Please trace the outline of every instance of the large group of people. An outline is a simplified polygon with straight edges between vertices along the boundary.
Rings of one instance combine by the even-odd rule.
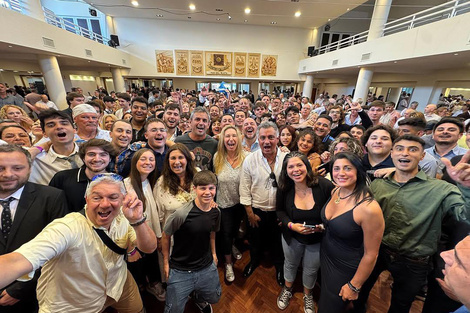
[[[468,312],[470,306],[470,153],[466,134],[470,126],[469,101],[460,96],[441,97],[439,103],[426,105],[422,113],[405,93],[396,105],[370,93],[366,100],[324,93],[313,99],[277,90],[271,94],[263,91],[257,97],[250,92],[145,88],[133,89],[128,93],[109,93],[101,88],[88,98],[78,86],[66,95],[68,108],[61,110],[45,96],[32,92],[21,97],[22,88],[9,89],[0,82],[0,291],[0,312],[102,312],[111,306],[119,312],[146,312],[140,293],[147,292],[165,303],[165,312],[183,312],[189,297],[203,313],[209,313],[222,295],[217,266],[221,260],[226,284],[250,277],[264,259],[275,267],[275,279],[280,288],[276,303],[279,310],[286,310],[295,291],[294,284],[300,268],[305,313],[366,312],[369,294],[380,274],[386,269],[392,277],[390,313],[408,313],[417,294],[428,293],[422,310],[426,313]],[[234,265],[241,257],[246,242],[249,247],[249,261],[242,271],[243,278],[236,277]],[[318,281],[320,288],[319,302],[314,301],[313,290]]]

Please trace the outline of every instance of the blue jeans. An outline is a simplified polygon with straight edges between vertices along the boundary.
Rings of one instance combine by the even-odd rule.
[[[221,294],[221,288],[217,268],[213,261],[210,265],[203,269],[195,271],[183,271],[175,269],[170,269],[169,277],[167,282],[166,303],[164,313],[183,313],[188,297],[193,291],[195,292],[194,299],[195,302],[202,302],[206,301],[210,303],[216,303],[219,301]]]
[[[303,260],[302,267],[303,267],[302,276],[302,282],[304,287],[310,290],[314,287],[320,265],[320,243],[309,245],[303,244],[291,237],[290,244],[287,243],[282,235],[282,245],[285,259],[284,262],[284,279],[289,282],[294,282],[301,259]]]

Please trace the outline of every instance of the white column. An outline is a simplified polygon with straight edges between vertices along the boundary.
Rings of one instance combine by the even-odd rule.
[[[111,69],[114,86],[114,91],[117,92],[126,92],[126,89],[124,79],[119,68],[113,68]]]
[[[369,30],[367,41],[381,37],[383,33],[384,26],[387,21],[392,1],[393,0],[376,0]]]
[[[114,24],[114,20],[112,16],[106,15],[106,22],[108,33],[108,37],[112,34],[116,34]]]
[[[27,0],[25,1],[21,1],[23,14],[27,15],[36,19],[40,20],[44,22],[45,21],[44,14],[42,9],[42,5],[40,0]]]
[[[302,96],[305,96],[309,98],[309,100],[312,96],[312,91],[313,87],[314,79],[313,75],[306,75],[306,80],[304,83],[303,87]]]
[[[358,77],[356,84],[355,90],[354,99],[361,98],[363,99],[364,103],[366,102],[370,85],[372,80],[373,75],[373,71],[367,68],[361,68],[359,72]]]
[[[66,109],[68,106],[66,100],[66,92],[57,59],[55,56],[39,55],[38,58],[40,67],[44,77],[47,90],[52,101],[61,109]]]

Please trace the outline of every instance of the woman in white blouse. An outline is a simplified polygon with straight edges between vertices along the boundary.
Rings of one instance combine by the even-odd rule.
[[[222,238],[222,247],[225,258],[225,277],[228,282],[234,281],[235,277],[233,270],[232,259],[232,247],[233,241],[238,231],[243,214],[244,208],[240,203],[239,186],[241,169],[246,153],[243,149],[241,142],[241,134],[235,126],[227,125],[223,129],[220,135],[217,152],[214,156],[214,169],[218,179],[218,184],[216,201],[221,211],[221,221],[220,234]]]
[[[159,214],[159,217],[162,228],[168,216],[188,202],[195,200],[195,193],[192,182],[196,170],[195,165],[188,148],[182,144],[173,144],[168,150],[166,154],[161,175],[157,181],[153,192]]]
[[[147,291],[155,296],[159,301],[164,301],[165,297],[165,292],[161,283],[161,271],[155,265],[159,263],[158,251],[161,251],[161,229],[159,217],[154,197],[152,193],[152,189],[156,182],[158,174],[155,158],[153,151],[149,149],[140,149],[134,155],[131,161],[131,169],[129,177],[124,180],[125,185],[128,190],[132,189],[136,192],[137,196],[143,203],[144,211],[147,216],[147,224],[156,234],[158,243],[157,250],[151,254],[144,255],[142,259],[137,261],[140,256],[139,251],[129,254],[128,266],[135,279],[139,285],[144,286],[148,279]]]

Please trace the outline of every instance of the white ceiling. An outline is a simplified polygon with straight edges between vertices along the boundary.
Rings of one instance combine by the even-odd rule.
[[[104,13],[116,17],[141,18],[148,18],[218,23],[225,23],[288,27],[309,28],[319,27],[332,20],[363,4],[367,0],[238,0],[138,0],[139,6],[135,7],[131,4],[131,0],[84,0],[88,3]],[[195,12],[189,9],[190,2],[197,6]],[[245,8],[251,8],[251,14],[245,14]],[[302,12],[300,18],[293,15],[298,11]],[[158,13],[164,17],[157,17]],[[276,22],[275,26],[270,22]],[[227,18],[230,14],[232,19]]]

